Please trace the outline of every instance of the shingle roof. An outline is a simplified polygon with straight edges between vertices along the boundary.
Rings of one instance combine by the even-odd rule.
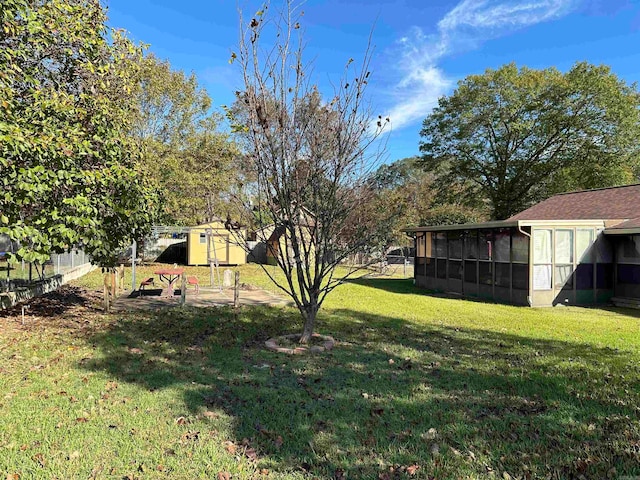
[[[640,217],[636,217],[638,218],[631,219],[615,225],[611,227],[607,228],[607,230],[613,230],[620,229],[618,230],[636,229],[640,229]]]
[[[553,196],[509,218],[508,220],[567,220],[600,219],[604,220],[611,219],[637,219],[640,214],[640,184],[566,193]]]

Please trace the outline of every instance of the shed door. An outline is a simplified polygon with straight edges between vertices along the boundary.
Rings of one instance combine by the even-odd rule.
[[[217,259],[219,264],[229,264],[229,235],[211,234],[209,238],[210,238],[210,246],[209,251],[210,257],[209,262],[213,262]]]

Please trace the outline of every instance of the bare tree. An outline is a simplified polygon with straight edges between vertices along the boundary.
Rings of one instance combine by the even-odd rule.
[[[283,9],[268,20],[267,6],[247,22],[241,19],[242,32],[238,52],[231,56],[241,66],[245,90],[238,92],[236,129],[242,130],[246,143],[248,162],[256,181],[252,207],[255,222],[263,235],[260,240],[271,240],[269,250],[287,281],[279,282],[268,268],[264,270],[280,288],[292,298],[304,319],[304,327],[299,343],[308,343],[313,333],[317,314],[328,293],[354,272],[354,267],[341,267],[341,263],[352,253],[380,248],[385,229],[380,215],[370,215],[372,192],[368,182],[369,174],[377,167],[384,152],[384,143],[380,137],[389,119],[373,118],[365,93],[370,76],[371,38],[360,66],[350,58],[330,100],[324,100],[310,78],[311,66],[303,60],[304,45],[300,21],[303,13],[298,6],[287,0]]]

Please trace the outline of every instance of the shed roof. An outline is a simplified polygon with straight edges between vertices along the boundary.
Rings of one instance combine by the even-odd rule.
[[[584,219],[616,219],[620,220],[637,218],[640,211],[640,184],[622,186],[597,189],[559,194],[549,198],[509,218],[508,220],[552,220],[573,219],[577,220]]]

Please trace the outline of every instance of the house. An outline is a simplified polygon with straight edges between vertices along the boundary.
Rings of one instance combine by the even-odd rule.
[[[189,228],[187,235],[187,265],[207,265],[211,262],[216,262],[221,265],[238,265],[245,264],[247,259],[245,247],[246,230],[236,225],[230,225],[220,220]]]
[[[418,287],[520,305],[549,306],[560,304],[583,305],[613,302],[622,305],[640,305],[640,184],[567,193],[554,196],[505,220],[474,224],[418,227],[406,230],[416,238],[415,282]]]
[[[283,219],[284,222],[277,226],[273,224],[268,225],[256,231],[256,239],[259,244],[264,244],[264,258],[260,258],[260,263],[265,263],[271,265],[277,265],[279,256],[282,259],[288,259],[289,262],[294,263],[294,255],[288,228],[290,224],[289,220]],[[315,215],[302,205],[298,212],[296,224],[299,241],[303,241],[307,245],[311,244],[316,224]]]

